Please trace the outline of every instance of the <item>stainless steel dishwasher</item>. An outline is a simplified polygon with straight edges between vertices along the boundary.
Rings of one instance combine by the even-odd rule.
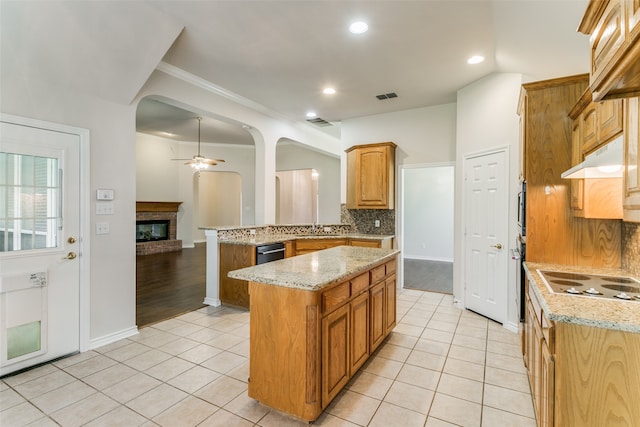
[[[256,265],[262,264],[277,260],[284,259],[285,248],[284,243],[272,243],[274,244],[262,245],[256,247]]]

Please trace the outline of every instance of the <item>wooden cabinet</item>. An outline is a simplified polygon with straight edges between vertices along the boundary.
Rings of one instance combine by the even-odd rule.
[[[348,243],[348,240],[343,238],[338,238],[334,239],[332,238],[328,239],[300,239],[296,240],[295,245],[295,255],[300,255],[316,251],[349,244]]]
[[[563,427],[640,426],[640,407],[636,404],[640,382],[640,334],[558,321],[554,322],[549,320],[527,277],[525,323],[523,328],[524,358],[529,378],[537,423],[540,427]],[[566,296],[576,304],[580,302],[580,297]]]
[[[295,240],[289,240],[291,241],[286,241],[284,242],[285,248],[285,258],[288,258],[296,255],[295,250]]]
[[[256,265],[256,259],[255,246],[250,245],[227,243],[220,243],[219,248],[219,289],[221,302],[228,305],[249,308],[248,281],[230,278],[226,275],[231,271]]]
[[[592,102],[591,90],[587,89],[570,112],[569,116],[572,120],[571,161],[573,166],[583,161],[586,155],[605,145],[623,133],[623,100],[613,100],[598,102]],[[570,179],[571,208],[575,217],[601,219],[622,219],[622,178],[588,179]]]
[[[623,180],[624,183],[623,218],[626,221],[640,222],[640,164],[639,160],[640,146],[640,98],[630,98],[625,101],[626,105],[625,124],[625,137],[624,150],[625,168]]]
[[[554,359],[555,340],[554,325],[546,317],[536,296],[527,280],[525,285],[527,289],[526,296],[525,326],[523,330],[525,334],[525,361],[531,388],[532,398],[538,426],[553,426],[555,400]]]
[[[572,138],[578,138],[574,124],[567,116],[581,98],[588,86],[588,75],[580,75],[524,84],[521,93],[519,109],[525,127],[521,132],[521,145],[525,151],[524,157],[527,188],[526,200],[527,248],[527,260],[531,262],[619,268],[621,264],[621,221],[612,219],[593,219],[588,221],[571,214],[577,202],[571,194],[571,180],[561,179],[561,174],[572,166]]]
[[[595,100],[599,100],[634,96],[638,96],[640,91],[640,4],[637,0],[590,0],[589,4],[577,31],[590,35],[591,69],[590,85]]]
[[[374,266],[370,269],[322,290],[314,291],[250,282],[251,303],[250,372],[248,391],[249,396],[269,406],[308,421],[315,420],[366,361],[375,348],[384,340],[395,324],[396,313],[395,302],[395,279],[396,259]],[[372,277],[377,281],[374,285],[371,281]],[[374,340],[373,328],[377,331]]]
[[[356,239],[350,239],[349,244],[352,246],[367,247],[378,248],[382,247],[381,242],[380,240],[376,240]]]
[[[328,315],[322,320],[322,401],[325,402],[331,401],[347,383],[350,377],[350,361],[349,357],[350,349],[350,305],[346,304]]]
[[[355,146],[346,150],[347,156],[347,200],[346,205],[347,209],[393,209],[395,205],[395,144],[391,142]]]

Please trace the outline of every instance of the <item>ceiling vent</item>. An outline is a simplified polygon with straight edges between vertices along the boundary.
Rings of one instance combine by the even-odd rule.
[[[329,122],[321,118],[314,118],[312,119],[307,119],[307,121],[321,127],[330,126],[332,126],[333,125]]]
[[[378,100],[382,100],[396,98],[399,96],[394,92],[391,92],[391,93],[376,95],[376,97]]]

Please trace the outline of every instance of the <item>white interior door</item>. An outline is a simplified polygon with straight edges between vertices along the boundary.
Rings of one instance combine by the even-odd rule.
[[[78,351],[80,347],[80,266],[79,262],[80,202],[79,179],[80,163],[80,136],[5,122],[0,122],[0,375],[2,375]]]
[[[508,233],[508,204],[506,151],[499,151],[465,158],[465,202],[465,271],[464,275],[465,295],[465,307],[501,323],[506,320],[507,282],[507,252],[506,245]]]

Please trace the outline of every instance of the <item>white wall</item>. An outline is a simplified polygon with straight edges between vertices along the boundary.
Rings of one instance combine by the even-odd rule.
[[[403,175],[403,228],[405,232],[403,236],[403,254],[405,258],[439,261],[453,262],[454,246],[454,166],[426,166],[424,167],[409,167],[402,169]]]
[[[195,225],[212,226],[242,225],[242,176],[236,172],[228,172],[204,170],[194,174],[195,195],[194,199]],[[204,230],[195,229],[194,233],[196,241],[206,241]]]
[[[326,154],[318,151],[310,149],[296,143],[282,141],[278,143],[276,150],[276,170],[280,171],[298,169],[316,169],[319,175],[318,180],[318,193],[319,199],[318,224],[335,224],[340,223],[340,186],[341,184],[340,173],[341,168],[339,156]]]
[[[509,250],[516,247],[517,229],[517,201],[519,165],[519,119],[517,115],[517,106],[521,86],[523,82],[521,74],[494,74],[473,83],[458,92],[457,103],[457,114],[458,120],[457,131],[456,180],[456,189],[455,202],[456,206],[462,206],[462,198],[464,187],[464,179],[462,166],[465,155],[497,147],[509,147],[509,236],[509,240],[505,246],[505,256],[509,255]],[[462,208],[456,209],[455,230],[454,297],[460,300],[464,298],[463,280],[464,276],[463,261],[463,251]],[[515,284],[516,274],[516,263],[508,258],[508,289],[507,302],[508,306],[507,321],[517,329],[519,320],[518,296]]]
[[[181,164],[169,159],[177,157],[179,142],[168,139],[136,132],[136,201],[169,201],[173,202],[182,201],[178,179],[178,170]]]

